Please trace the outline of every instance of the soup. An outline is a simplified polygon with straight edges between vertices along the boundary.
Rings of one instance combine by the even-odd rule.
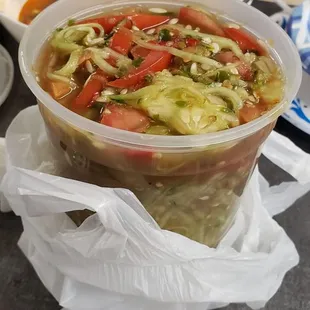
[[[228,130],[256,119],[282,101],[284,81],[280,69],[270,55],[267,47],[245,29],[198,8],[184,7],[175,11],[159,8],[138,7],[123,9],[81,20],[69,20],[64,27],[55,30],[42,50],[38,63],[38,82],[60,105],[102,126],[103,136],[86,131],[64,120],[40,102],[40,109],[53,144],[60,149],[73,169],[77,179],[103,186],[130,189],[162,228],[175,232],[210,246],[215,246],[232,224],[239,205],[239,200],[256,163],[263,143],[273,128],[276,117],[271,117],[269,123],[254,132],[222,142],[183,147],[169,144],[151,147],[128,141],[124,138],[139,132],[148,141],[157,138],[169,139],[180,138],[190,141],[192,135],[200,135]],[[122,130],[124,137],[122,141],[105,138],[107,126]],[[88,211],[69,213],[71,217],[78,226],[92,213]]]
[[[57,1],[58,0],[28,0],[23,6],[19,16],[19,21],[27,25],[31,23],[32,21],[40,12],[53,3]]]
[[[47,91],[60,103],[76,113],[107,126],[134,132],[158,135],[193,135],[214,132],[232,128],[256,119],[281,101],[283,94],[283,78],[280,70],[262,43],[239,25],[225,22],[210,13],[197,8],[183,7],[177,13],[158,8],[145,9],[141,8],[125,10],[84,20],[75,21],[70,20],[67,26],[56,30],[50,39],[42,59],[50,65],[43,66],[39,73],[41,86]]]

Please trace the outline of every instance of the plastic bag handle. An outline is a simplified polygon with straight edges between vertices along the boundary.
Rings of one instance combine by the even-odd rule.
[[[298,147],[290,140],[274,131],[273,131],[267,140],[264,146],[263,150],[263,154],[270,160],[279,167],[288,173],[298,181],[302,185],[306,184],[310,182],[310,155],[305,152]]]
[[[273,131],[265,143],[263,150],[263,154],[276,165],[281,168],[295,178],[297,182],[285,182],[277,186],[270,187],[267,181],[261,176],[259,181],[262,200],[263,205],[268,211],[271,216],[281,213],[291,206],[295,201],[306,194],[310,189],[310,155],[300,149],[290,140],[274,131]]]

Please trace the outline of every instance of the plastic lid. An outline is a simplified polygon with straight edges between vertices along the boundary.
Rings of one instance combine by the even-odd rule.
[[[13,62],[11,57],[5,48],[1,45],[0,46],[0,107],[6,99],[12,87],[14,75],[14,67]]]

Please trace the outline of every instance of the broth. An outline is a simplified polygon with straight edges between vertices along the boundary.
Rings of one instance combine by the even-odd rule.
[[[39,72],[41,86],[60,103],[74,112],[104,125],[135,132],[159,135],[183,135],[200,134],[228,129],[254,120],[272,108],[281,101],[283,94],[283,78],[279,68],[261,42],[239,25],[224,22],[218,17],[196,8],[184,7],[177,12],[171,12],[164,9],[139,8],[128,8],[79,21],[70,20],[64,28],[57,29],[49,40],[47,48],[42,52],[49,64],[47,70],[45,64]]]

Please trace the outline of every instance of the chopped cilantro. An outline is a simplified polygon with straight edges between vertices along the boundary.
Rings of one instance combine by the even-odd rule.
[[[191,77],[195,82],[199,82],[204,84],[207,85],[211,85],[213,82],[208,75],[204,74],[203,75],[191,76]]]
[[[144,58],[140,57],[138,57],[138,58],[132,61],[132,65],[137,68],[138,67],[139,67],[144,60]]]
[[[105,104],[101,102],[95,102],[91,107],[91,109],[94,109],[99,111],[100,114],[105,107]]]
[[[67,26],[73,26],[75,24],[75,20],[73,19],[69,19],[67,24],[69,25]]]
[[[121,66],[118,70],[117,75],[118,77],[122,77],[126,75],[127,73],[128,75],[128,68],[125,66]]]
[[[121,104],[125,103],[125,100],[118,98],[113,98],[114,101],[118,103],[122,103]]]
[[[219,82],[224,82],[225,80],[229,80],[230,76],[230,74],[226,71],[219,71],[218,73],[217,71],[216,77],[216,81]]]
[[[170,31],[167,29],[162,29],[161,31],[160,29],[159,36],[159,41],[167,41],[171,40],[171,38]]]
[[[152,75],[148,74],[144,77],[144,79],[148,84],[152,83],[153,79]]]

